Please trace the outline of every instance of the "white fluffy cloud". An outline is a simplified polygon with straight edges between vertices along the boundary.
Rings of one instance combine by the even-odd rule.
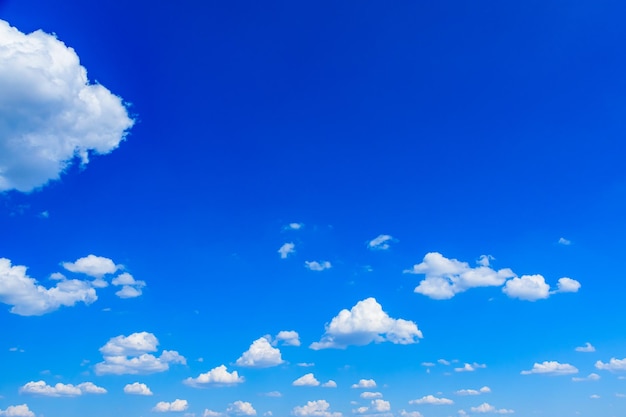
[[[4,410],[0,410],[0,416],[13,417],[35,417],[35,415],[29,408],[27,404],[21,404],[23,405],[9,406]]]
[[[507,281],[502,291],[510,297],[530,301],[535,301],[539,299],[545,299],[549,297],[550,293],[550,288],[542,275],[537,274],[535,275],[525,275],[521,277],[517,277]]]
[[[563,237],[560,237],[558,241],[558,243],[562,245],[567,246],[571,245],[571,241]]]
[[[181,412],[187,410],[188,406],[187,400],[176,399],[172,402],[168,402],[162,401],[157,403],[153,410],[153,411],[158,412]]]
[[[510,414],[514,413],[514,411],[509,409],[497,409],[493,406],[487,403],[484,403],[476,407],[471,407],[471,412],[478,413],[487,413],[506,414]]]
[[[240,401],[234,401],[227,409],[227,413],[230,414],[240,416],[253,416],[257,414],[256,410],[255,410],[250,402]]]
[[[95,365],[95,371],[97,375],[112,374],[120,375],[123,374],[147,374],[161,372],[168,370],[170,364],[186,364],[186,359],[177,352],[165,350],[158,357],[148,352],[157,352],[158,340],[152,333],[144,332],[140,332],[125,336],[121,335],[110,339],[100,350],[103,355],[104,361]]]
[[[388,412],[391,408],[390,403],[391,402],[380,399],[373,399],[371,403],[371,407],[373,411],[381,413]]]
[[[595,347],[588,342],[586,342],[584,346],[576,347],[575,350],[577,352],[587,352],[585,353],[595,352]]]
[[[420,412],[416,411],[412,411],[400,410],[400,416],[403,417],[423,417],[423,416]]]
[[[97,300],[96,292],[88,282],[74,279],[58,281],[54,287],[48,288],[38,284],[36,280],[26,274],[27,267],[18,265],[12,266],[10,259],[0,258],[0,302],[12,306],[10,310],[12,313],[24,316],[37,316],[52,312],[63,306],[73,306],[79,302],[90,304]]]
[[[377,385],[374,379],[360,379],[359,382],[352,385],[351,388],[357,388],[355,389],[362,388],[373,388],[377,386]]]
[[[325,388],[335,388],[337,387],[337,383],[333,380],[328,380],[328,381],[322,384],[321,386]]]
[[[600,370],[617,371],[626,371],[626,358],[622,359],[611,358],[609,362],[605,363],[599,360],[595,363],[595,367]]]
[[[367,399],[371,399],[382,398],[382,393],[378,392],[372,392],[366,391],[360,394],[361,399],[362,398]]]
[[[97,386],[91,382],[87,382],[76,385],[58,383],[53,386],[49,385],[44,381],[41,380],[36,382],[32,381],[27,383],[19,389],[19,393],[55,397],[69,396],[67,397],[78,396],[85,394],[103,394],[107,393],[106,389]]]
[[[450,405],[454,403],[452,400],[445,398],[439,398],[432,395],[428,395],[418,399],[417,399],[409,401],[409,404],[414,404],[418,405],[420,404],[441,405]]]
[[[331,263],[328,261],[320,261],[322,262],[314,261],[305,261],[305,267],[310,270],[313,271],[322,271],[328,269],[332,267]]]
[[[478,262],[480,266],[470,267],[468,263],[446,258],[441,254],[436,252],[426,253],[422,262],[413,266],[411,270],[406,270],[405,273],[425,275],[425,279],[421,281],[414,291],[434,299],[448,299],[453,297],[458,293],[462,292],[474,287],[501,286],[506,280],[515,276],[512,270],[506,268],[497,271],[489,267],[489,256],[482,256]]]
[[[464,363],[463,367],[460,367],[454,368],[455,373],[456,372],[472,372],[478,369],[486,368],[486,364],[481,364],[474,362],[473,364],[465,363]]]
[[[188,378],[183,381],[186,385],[195,387],[210,386],[208,385],[221,386],[236,385],[245,381],[244,376],[239,376],[237,370],[229,373],[225,365],[221,365],[205,373],[201,374],[196,378]]]
[[[600,379],[600,377],[599,375],[595,373],[591,373],[586,377],[582,378],[578,377],[574,377],[573,376],[572,381],[576,382],[591,381],[596,381]]]
[[[368,242],[368,248],[372,250],[388,250],[390,247],[390,242],[394,240],[393,239],[392,236],[388,235],[381,234]]]
[[[542,363],[534,363],[532,370],[526,370],[521,372],[522,375],[536,374],[557,375],[565,375],[578,373],[578,369],[572,365],[566,363],[562,364],[556,361],[545,361]]]
[[[570,292],[575,293],[580,289],[581,285],[578,281],[567,277],[563,277],[558,280],[557,287],[558,289],[554,292],[563,293]]]
[[[265,337],[261,337],[253,342],[248,350],[243,353],[241,357],[236,360],[236,365],[244,367],[263,368],[276,366],[283,363],[281,353],[279,349],[271,346],[270,341]]]
[[[122,289],[116,292],[116,295],[121,298],[134,298],[142,295],[142,288],[146,286],[145,281],[139,280],[135,280],[131,274],[125,272],[115,277],[112,281],[113,286],[122,286]]]
[[[313,373],[308,373],[297,379],[293,381],[292,385],[295,386],[319,386],[320,382],[316,379]]]
[[[90,255],[78,259],[74,262],[65,262],[61,264],[66,270],[77,273],[81,273],[96,278],[101,278],[105,275],[114,273],[122,267],[115,264],[111,259],[90,254]]]
[[[71,164],[75,157],[79,157],[83,166],[89,162],[89,153],[108,154],[118,147],[133,124],[120,97],[114,95],[102,85],[89,83],[86,70],[80,63],[76,52],[55,37],[40,30],[26,35],[4,21],[0,20],[0,82],[0,109],[0,192],[13,189],[24,192],[29,192],[55,179]]]
[[[459,390],[455,392],[457,395],[468,396],[478,395],[491,392],[490,388],[486,386],[484,386],[478,390],[470,389],[465,389]]]
[[[154,394],[152,392],[150,389],[147,385],[143,383],[136,382],[134,383],[125,385],[123,389],[124,393],[134,395],[150,396]]]
[[[295,252],[295,245],[293,242],[289,242],[284,244],[279,248],[277,252],[280,254],[280,258],[282,259],[286,259],[289,255],[290,254]]]
[[[280,331],[274,339],[274,344],[280,343],[285,346],[300,346],[299,334],[295,331]]]
[[[339,412],[333,412],[329,411],[330,405],[326,400],[318,400],[314,401],[308,401],[306,405],[301,406],[297,406],[293,408],[292,414],[298,417],[306,417],[310,416],[317,417],[340,417],[343,415]]]
[[[325,326],[326,330],[320,341],[311,344],[310,348],[315,350],[329,348],[344,348],[350,345],[364,345],[374,342],[390,342],[396,344],[408,344],[417,343],[419,338],[422,338],[422,333],[414,322],[401,319],[393,319],[385,312],[375,298],[368,298],[359,302],[350,310],[344,309]]]

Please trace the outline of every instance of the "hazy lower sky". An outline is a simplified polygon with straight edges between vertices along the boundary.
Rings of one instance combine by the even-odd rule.
[[[626,282],[623,271],[626,200],[626,24],[626,4],[616,1],[277,1],[149,1],[3,0],[0,9],[0,417],[145,417],[165,414],[189,417],[458,417],[497,414],[555,417],[620,417],[626,415]]]

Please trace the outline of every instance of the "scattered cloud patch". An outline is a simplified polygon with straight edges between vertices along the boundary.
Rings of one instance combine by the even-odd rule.
[[[76,385],[58,383],[53,386],[49,385],[41,379],[40,381],[32,381],[27,383],[18,390],[22,394],[27,394],[54,397],[70,397],[79,396],[85,394],[103,394],[108,393],[106,389],[97,386],[91,382],[87,382]]]
[[[337,388],[337,383],[333,380],[328,380],[328,381],[320,385],[323,387],[326,388]]]
[[[375,388],[377,385],[374,379],[360,379],[359,381],[351,386],[351,388],[357,389],[364,388]]]
[[[567,246],[571,245],[571,241],[563,237],[560,237],[558,241],[558,244],[562,245]]]
[[[310,270],[313,271],[323,271],[331,268],[332,266],[330,262],[328,261],[320,261],[322,262],[314,261],[305,261],[305,267]]]
[[[278,391],[272,391],[270,392],[269,392],[262,394],[263,396],[270,397],[278,398],[282,397],[282,393]]]
[[[366,399],[372,399],[381,398],[383,397],[382,393],[378,392],[374,392],[366,391],[360,394],[360,397]]]
[[[9,406],[4,410],[0,409],[0,416],[13,417],[35,417],[35,415],[29,408],[27,404],[23,404],[21,405]]]
[[[486,368],[486,364],[481,364],[474,362],[473,364],[465,363],[464,363],[463,367],[460,367],[454,368],[455,373],[456,372],[473,372],[478,369]]]
[[[304,224],[303,223],[299,223],[293,222],[294,223],[290,223],[283,228],[285,230],[299,230],[303,228],[304,226]]]
[[[139,280],[135,280],[131,274],[125,272],[115,277],[112,281],[113,286],[122,286],[122,289],[121,289],[115,293],[118,297],[123,298],[134,298],[142,295],[142,288],[146,286],[145,281]]]
[[[209,409],[205,409],[202,415],[202,417],[220,417],[224,415],[223,413],[217,412]]]
[[[393,240],[393,236],[381,234],[375,238],[369,241],[367,245],[370,250],[386,250],[390,249],[390,244]]]
[[[471,407],[470,411],[476,413],[485,413],[506,414],[510,414],[514,413],[514,411],[509,409],[497,409],[493,406],[487,403],[484,403],[476,407]]]
[[[134,395],[149,396],[153,395],[152,391],[150,389],[147,385],[143,383],[136,382],[134,383],[125,385],[123,389],[124,393]]]
[[[229,373],[225,365],[221,365],[205,373],[200,374],[198,377],[194,378],[189,377],[183,381],[186,385],[194,387],[212,386],[226,386],[239,384],[244,382],[245,380],[243,376],[239,376],[237,370]]]
[[[301,344],[299,337],[299,334],[295,331],[281,331],[275,336],[273,344],[274,346],[280,342],[282,346],[300,346]]]
[[[409,404],[413,404],[418,405],[422,404],[437,405],[450,405],[454,403],[453,400],[445,398],[439,398],[432,395],[428,395],[419,399],[411,400],[410,399]]]
[[[488,386],[484,386],[478,390],[470,389],[464,389],[456,391],[455,394],[463,396],[471,396],[483,394],[492,392],[491,391],[491,390]]]
[[[371,403],[371,407],[373,411],[380,413],[382,413],[390,411],[391,407],[390,403],[391,402],[380,399],[373,399]]]
[[[306,405],[293,407],[292,414],[297,417],[340,417],[343,415],[339,412],[333,412],[329,411],[330,405],[326,400],[318,400],[314,401],[308,401]]]
[[[247,402],[238,400],[229,405],[227,409],[227,413],[232,415],[241,416],[253,416],[257,414],[256,410],[255,410],[250,402]]]
[[[104,361],[95,365],[95,372],[97,375],[114,374],[118,375],[127,374],[148,374],[167,371],[170,364],[186,364],[186,359],[177,352],[173,351],[164,350],[159,357],[148,352],[157,352],[158,340],[152,333],[145,332],[141,332],[125,336],[121,335],[110,339],[100,350],[103,356]]]
[[[24,316],[37,316],[52,312],[63,306],[73,306],[79,302],[89,305],[97,300],[96,292],[89,282],[78,280],[60,280],[54,287],[48,288],[38,284],[36,280],[26,274],[27,267],[18,265],[12,266],[10,259],[0,258],[0,302],[12,306],[9,312]]]
[[[584,352],[586,353],[595,352],[595,347],[588,342],[586,342],[584,346],[576,347],[575,350],[577,352]]]
[[[591,381],[596,381],[600,379],[600,377],[599,375],[595,373],[591,373],[586,377],[582,378],[578,377],[574,377],[573,376],[572,381],[576,382]]]
[[[524,375],[534,374],[557,375],[565,375],[578,373],[578,369],[572,365],[566,363],[562,364],[556,361],[545,361],[542,363],[534,363],[533,368],[529,370],[522,371],[521,374]]]
[[[295,252],[295,244],[292,242],[287,242],[289,243],[284,243],[279,249],[277,252],[280,254],[280,258],[282,259],[286,259],[289,255]]]
[[[626,358],[622,359],[611,358],[609,362],[605,363],[599,360],[595,363],[595,367],[600,370],[617,371],[626,371]]]
[[[325,326],[326,330],[320,341],[311,344],[310,348],[316,350],[330,348],[345,348],[350,345],[364,345],[374,342],[390,342],[396,344],[408,344],[417,343],[419,338],[423,338],[422,333],[414,322],[401,319],[393,319],[385,312],[375,298],[368,298],[359,302],[350,310],[344,309]]]
[[[313,373],[308,373],[297,379],[293,381],[292,385],[295,386],[319,386],[320,382],[316,379]]]
[[[162,401],[157,403],[153,410],[153,411],[158,412],[180,412],[184,411],[188,409],[188,404],[187,400],[176,399],[172,402],[168,402]]]
[[[404,410],[400,410],[400,416],[403,417],[423,417],[423,416],[420,412],[416,411],[407,411],[403,409]]]
[[[313,363],[300,362],[302,363],[297,363],[297,366],[304,367],[311,367],[315,366],[315,364]]]
[[[558,288],[554,293],[573,293],[578,292],[581,286],[579,282],[573,279],[566,277],[564,277],[559,279],[557,284]]]
[[[528,301],[534,301],[548,298],[550,294],[550,288],[542,275],[537,274],[535,275],[525,275],[521,277],[514,278],[506,282],[506,283],[502,291],[511,298],[517,298]]]
[[[276,366],[284,363],[279,349],[271,346],[270,342],[267,337],[261,337],[253,342],[248,350],[243,353],[241,357],[236,360],[236,365],[244,367],[259,368],[264,368]]]
[[[90,254],[90,255],[78,259],[74,262],[65,262],[61,264],[65,269],[71,272],[84,274],[94,278],[101,278],[105,275],[114,273],[122,267],[114,263],[111,259]]]
[[[134,123],[130,117],[120,97],[114,95],[102,85],[89,83],[86,70],[80,63],[76,52],[52,35],[39,30],[26,35],[0,19],[0,61],[4,63],[0,69],[0,106],[3,110],[0,117],[0,192],[13,189],[23,192],[30,192],[59,177],[72,163],[76,157],[80,158],[82,167],[88,165],[90,153],[106,155],[116,149]]]
[[[422,262],[413,266],[413,268],[403,272],[412,274],[425,275],[425,277],[413,291],[435,299],[449,299],[462,292],[475,287],[500,286],[508,279],[516,276],[511,269],[501,269],[497,271],[489,267],[489,257],[485,255],[480,258],[478,267],[471,267],[468,263],[459,261],[455,259],[449,259],[437,252],[432,252],[425,255]]]

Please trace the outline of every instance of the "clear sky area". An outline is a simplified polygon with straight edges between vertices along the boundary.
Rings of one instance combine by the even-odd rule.
[[[154,1],[0,0],[0,417],[240,417],[452,417],[506,415],[525,417],[622,417],[626,415],[626,255],[626,3],[619,1]]]

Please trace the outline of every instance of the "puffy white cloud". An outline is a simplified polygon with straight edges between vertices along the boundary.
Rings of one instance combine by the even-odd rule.
[[[152,410],[156,412],[181,412],[187,410],[188,406],[187,400],[176,399],[172,402],[168,402],[162,401],[157,403],[155,407]]]
[[[9,406],[4,410],[0,410],[0,416],[13,417],[35,417],[35,415],[29,408],[27,404],[21,404],[23,405]]]
[[[339,412],[333,412],[329,411],[330,405],[326,400],[319,400],[315,401],[308,401],[306,405],[301,406],[297,406],[293,408],[292,414],[298,417],[305,417],[309,416],[318,417],[340,417],[343,415]]]
[[[360,379],[359,382],[352,385],[351,388],[373,388],[377,386],[377,385],[374,379]]]
[[[365,399],[369,399],[382,398],[383,394],[379,392],[375,392],[365,391],[360,394],[360,397]]]
[[[539,299],[545,299],[549,297],[550,293],[550,288],[542,275],[537,274],[535,275],[526,275],[508,280],[502,290],[506,294],[510,297],[530,301],[535,301]]]
[[[255,410],[250,402],[240,401],[234,401],[227,409],[227,413],[240,416],[252,416],[257,414],[256,410]]]
[[[217,412],[209,409],[205,409],[202,415],[202,417],[220,417],[224,415],[223,413]]]
[[[487,413],[506,414],[510,414],[514,413],[514,411],[509,409],[497,409],[493,406],[487,403],[484,403],[476,407],[471,407],[470,411],[476,413]]]
[[[142,295],[142,288],[146,286],[145,281],[139,280],[135,280],[131,274],[125,272],[115,277],[112,281],[113,286],[122,286],[122,289],[116,292],[116,295],[121,298],[134,298]]]
[[[586,342],[584,346],[576,347],[575,350],[577,352],[595,352],[595,347],[588,342]]]
[[[136,382],[134,383],[125,385],[123,389],[124,393],[129,394],[136,395],[149,396],[153,395],[152,391],[150,389],[147,385],[143,383]]]
[[[328,261],[316,262],[318,261],[305,261],[305,267],[310,270],[313,271],[322,271],[328,269],[332,267],[331,263]]]
[[[489,256],[481,256],[478,267],[470,267],[468,263],[446,258],[442,254],[435,252],[425,254],[423,261],[419,264],[414,265],[412,269],[403,271],[407,273],[425,275],[425,279],[421,281],[414,291],[434,299],[448,299],[453,297],[458,293],[462,292],[474,287],[501,286],[507,279],[515,276],[512,270],[507,268],[496,271],[488,266]]]
[[[36,280],[26,274],[27,267],[18,265],[12,266],[10,259],[0,258],[0,302],[12,306],[9,312],[24,316],[37,316],[52,312],[63,306],[73,306],[80,301],[88,305],[97,300],[96,292],[88,282],[79,280],[60,280],[54,287],[46,288],[38,284]]]
[[[359,414],[363,414],[368,412],[370,407],[362,406],[355,409],[354,408],[353,413]]]
[[[114,273],[122,267],[115,264],[111,259],[90,254],[86,257],[80,258],[73,262],[65,262],[61,264],[65,269],[71,272],[80,273],[96,278],[101,278],[105,275]]]
[[[236,365],[244,367],[263,368],[276,366],[283,363],[280,350],[278,348],[272,347],[269,341],[266,337],[261,337],[253,342],[248,350],[243,353],[241,357],[236,360]]]
[[[478,369],[486,368],[486,364],[481,364],[474,362],[473,364],[465,363],[464,363],[463,367],[460,367],[454,368],[455,373],[456,372],[472,372]]]
[[[328,380],[328,381],[320,385],[323,387],[326,388],[335,388],[337,387],[337,383],[333,380]]]
[[[158,340],[152,333],[144,332],[140,332],[125,336],[121,335],[110,339],[100,350],[103,355],[104,361],[95,365],[95,371],[97,375],[112,374],[146,374],[167,371],[170,364],[186,364],[186,359],[176,351],[172,351],[164,350],[159,357],[158,357],[147,352],[157,352]]]
[[[285,259],[289,256],[288,255],[295,252],[295,245],[293,242],[289,242],[282,245],[277,252],[280,254],[281,259]]]
[[[103,394],[107,393],[106,389],[97,386],[91,382],[87,382],[76,385],[58,383],[53,386],[48,385],[45,381],[40,380],[36,382],[32,381],[27,383],[19,389],[19,392],[23,394],[28,394],[44,396],[56,397],[69,396],[67,397],[78,396],[85,394]]]
[[[374,342],[378,343],[387,341],[396,344],[408,344],[417,343],[419,338],[423,338],[422,333],[414,322],[401,319],[393,319],[385,312],[375,298],[368,298],[359,302],[350,310],[344,309],[325,326],[326,330],[320,341],[311,344],[310,348],[315,350],[329,348],[345,348],[349,345],[364,345]]]
[[[244,376],[239,376],[237,370],[229,373],[225,365],[221,365],[205,373],[201,374],[196,378],[188,378],[183,381],[187,386],[199,387],[212,385],[221,386],[234,385],[245,382]]]
[[[575,377],[572,378],[572,381],[576,382],[589,381],[596,381],[600,379],[600,377],[599,375],[595,373],[592,373],[588,375],[589,376],[583,378]]]
[[[77,54],[54,36],[39,30],[26,35],[0,19],[0,60],[3,64],[0,68],[0,106],[3,110],[0,114],[0,192],[13,189],[24,192],[29,192],[55,179],[71,164],[75,157],[80,157],[83,166],[89,162],[89,153],[108,154],[118,147],[133,124],[121,99],[99,84],[90,84],[84,67],[80,65]]]
[[[573,374],[578,373],[578,369],[572,365],[567,363],[563,364],[556,361],[545,361],[542,363],[534,363],[532,370],[526,370],[521,372],[522,375],[536,374],[557,375],[562,375]]]
[[[420,412],[416,411],[412,411],[400,410],[400,416],[403,417],[423,417],[423,416]]]
[[[626,371],[626,358],[622,359],[611,358],[609,362],[605,363],[599,360],[595,363],[595,367],[600,370],[619,371]]]
[[[561,237],[560,237],[558,241],[559,244],[567,246],[571,245],[571,241],[565,238]]]
[[[484,386],[478,390],[470,389],[465,389],[459,390],[455,392],[457,395],[468,396],[478,395],[491,392],[491,390],[488,386]]]
[[[282,345],[287,346],[300,346],[299,334],[295,331],[280,331],[274,339],[274,344],[281,342]]]
[[[561,293],[565,293],[569,292],[574,293],[580,289],[581,285],[578,281],[567,277],[563,277],[559,279],[557,284],[558,288],[555,292]]]
[[[381,234],[368,242],[368,248],[372,250],[388,250],[390,247],[390,242],[394,240],[393,239],[392,236],[388,235]]]
[[[420,404],[441,405],[449,405],[455,403],[451,400],[446,398],[439,398],[432,395],[428,395],[418,399],[417,399],[409,401],[409,404]]]
[[[308,373],[297,379],[293,381],[292,385],[295,386],[319,386],[320,382],[316,379],[313,373]]]
[[[380,399],[376,399],[372,400],[371,405],[372,409],[377,412],[386,412],[390,410],[391,408],[390,403],[391,402]]]

